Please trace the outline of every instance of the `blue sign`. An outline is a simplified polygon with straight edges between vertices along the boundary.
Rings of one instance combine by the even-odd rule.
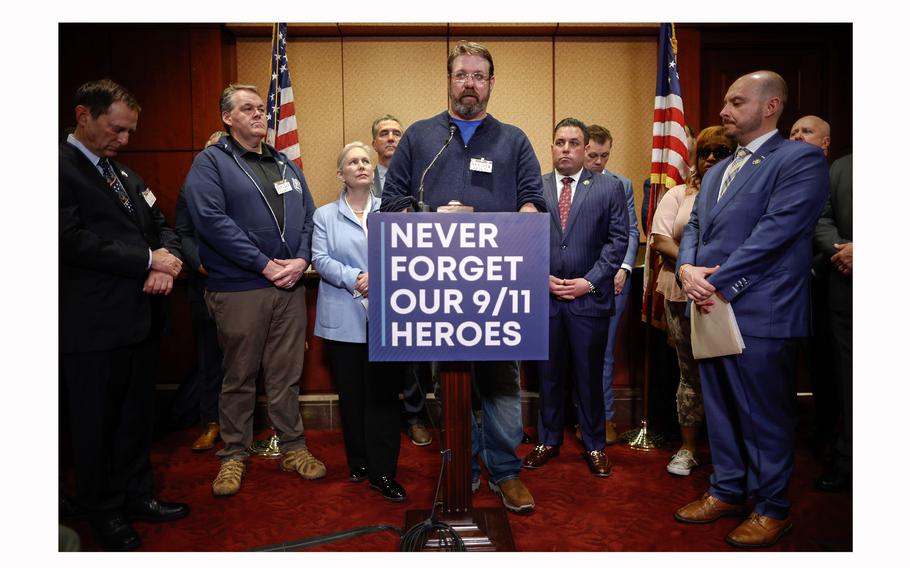
[[[435,361],[544,360],[548,358],[548,330],[549,216],[542,214],[510,213],[374,213],[369,216],[369,357],[371,361]]]

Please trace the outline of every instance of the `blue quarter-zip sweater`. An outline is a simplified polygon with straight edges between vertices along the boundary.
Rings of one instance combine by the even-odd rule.
[[[274,188],[262,188],[256,175],[248,168],[239,152],[226,136],[196,157],[186,179],[184,188],[188,208],[197,232],[200,258],[208,273],[207,289],[219,292],[243,291],[271,287],[272,283],[261,274],[270,259],[300,258],[310,262],[314,204],[302,171],[283,154],[269,147],[276,157],[283,178],[291,184],[291,190],[282,195],[285,208],[284,233],[280,230],[278,222],[265,197],[264,190],[274,191]]]
[[[434,209],[453,200],[458,200],[480,212],[515,212],[525,203],[534,203],[540,212],[547,211],[542,191],[540,166],[529,140],[522,130],[487,115],[482,121],[466,146],[458,131],[425,179],[425,201]],[[381,211],[399,211],[406,207],[415,205],[421,174],[448,138],[450,124],[455,124],[447,111],[438,115],[415,123],[407,129],[391,161],[383,190]],[[487,165],[492,171],[480,171]],[[473,170],[471,166],[472,159],[476,160]]]

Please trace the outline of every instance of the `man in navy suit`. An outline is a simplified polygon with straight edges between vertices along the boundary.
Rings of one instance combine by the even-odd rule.
[[[600,173],[617,178],[621,182],[629,220],[629,237],[625,255],[613,278],[613,285],[615,312],[611,318],[608,337],[604,356],[603,385],[606,443],[610,446],[618,441],[614,416],[613,374],[614,368],[614,353],[618,326],[629,296],[631,285],[630,276],[636,261],[639,244],[638,222],[635,210],[634,195],[630,179],[605,169],[611,154],[614,140],[609,130],[599,125],[590,125],[589,130],[590,139],[585,149],[585,168],[595,173]],[[581,432],[578,428],[575,435],[581,438]]]
[[[614,311],[614,277],[626,251],[629,234],[629,222],[620,181],[615,177],[595,174],[584,168],[585,148],[590,138],[585,124],[575,118],[565,118],[557,124],[551,146],[555,171],[543,176],[544,194],[551,217],[550,244],[549,360],[540,363],[540,407],[538,421],[538,444],[522,463],[525,468],[539,468],[558,455],[564,428],[564,382],[571,367],[578,408],[578,417],[588,466],[594,476],[607,477],[613,468],[605,452],[605,424],[602,385],[604,355],[611,315]]]
[[[721,116],[726,133],[738,142],[737,153],[707,172],[681,242],[677,276],[695,308],[709,313],[717,304],[730,302],[746,346],[741,354],[703,359],[699,363],[713,467],[710,489],[699,499],[677,510],[674,518],[685,523],[710,523],[722,517],[744,514],[746,499],[755,503],[751,515],[725,537],[732,546],[751,548],[773,545],[792,528],[787,490],[792,471],[796,414],[795,367],[799,338],[809,333],[809,272],[812,255],[812,234],[828,193],[829,181],[824,153],[816,146],[784,140],[776,130],[787,96],[787,85],[777,73],[759,70],[739,78],[728,88]]]

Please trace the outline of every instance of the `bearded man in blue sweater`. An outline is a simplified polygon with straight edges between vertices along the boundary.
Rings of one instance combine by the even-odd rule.
[[[540,165],[527,136],[517,127],[500,122],[485,111],[495,83],[493,59],[487,48],[480,44],[460,40],[450,52],[447,62],[449,109],[434,117],[416,122],[405,133],[391,162],[383,190],[381,211],[415,210],[422,176],[425,189],[424,201],[432,210],[455,199],[472,207],[478,212],[546,212],[542,188]],[[482,427],[472,421],[473,454],[482,458],[490,475],[489,487],[500,496],[507,510],[518,513],[530,513],[534,507],[533,497],[518,477],[522,462],[515,451],[522,439],[522,427],[518,361],[491,361],[474,363],[475,388],[482,401],[483,418]],[[472,486],[475,491],[480,485],[480,467],[474,459]],[[450,137],[450,142],[429,171],[424,172]]]

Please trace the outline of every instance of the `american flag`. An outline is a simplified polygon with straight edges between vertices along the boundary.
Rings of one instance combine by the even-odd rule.
[[[287,23],[275,23],[273,27],[273,33],[270,81],[268,100],[268,128],[266,142],[285,154],[299,166],[303,166],[301,162],[293,95],[286,53],[287,31]]]
[[[650,233],[651,222],[656,204],[665,191],[678,184],[684,183],[689,171],[689,154],[686,134],[684,129],[685,122],[676,57],[676,40],[673,24],[665,23],[660,26],[659,55],[653,122],[652,142],[651,187],[647,220],[643,220],[646,231]]]
[[[653,293],[661,263],[661,257],[652,251],[650,235],[654,212],[661,197],[675,185],[684,183],[689,171],[689,152],[685,128],[685,122],[676,56],[676,38],[673,24],[665,23],[660,25],[659,54],[652,134],[652,159],[647,219],[642,219],[642,224],[648,236],[644,263],[643,318],[658,327],[665,328],[663,321],[663,297]]]

